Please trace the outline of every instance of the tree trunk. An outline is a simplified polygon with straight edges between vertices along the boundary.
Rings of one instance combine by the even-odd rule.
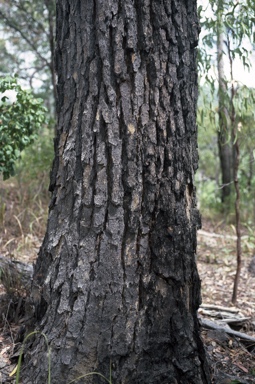
[[[222,183],[222,192],[221,197],[223,204],[231,193],[231,185],[233,181],[233,153],[232,138],[230,138],[230,133],[228,129],[228,110],[226,106],[227,104],[227,89],[225,81],[224,66],[224,40],[225,36],[224,31],[224,27],[222,19],[222,14],[223,10],[224,2],[223,0],[218,0],[217,19],[217,56],[218,78],[219,87],[218,94],[218,102],[219,120],[218,143],[220,162],[221,173]]]
[[[57,92],[56,76],[55,69],[55,21],[55,0],[44,0],[44,3],[46,7],[48,15],[48,38],[50,53],[50,57],[49,68],[51,76],[51,82],[53,89],[53,114],[55,121],[57,118],[56,114]]]
[[[62,0],[57,2],[57,46],[56,57],[58,80],[58,130],[55,159],[51,177],[52,196],[47,231],[35,269],[32,297],[34,301],[37,328],[46,334],[51,348],[52,383],[66,383],[88,372],[97,371],[109,377],[110,365],[113,383],[168,384],[197,384],[210,382],[203,346],[201,342],[196,312],[200,302],[200,282],[196,265],[196,232],[200,224],[193,183],[198,160],[197,149],[196,114],[197,89],[196,52],[198,29],[196,1],[102,0],[91,1]],[[45,383],[47,375],[47,362],[43,340],[36,339],[26,353],[23,383]],[[98,376],[89,376],[85,383],[104,383],[103,379]]]

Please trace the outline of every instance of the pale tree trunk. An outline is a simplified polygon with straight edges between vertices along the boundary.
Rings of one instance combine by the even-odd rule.
[[[53,89],[53,97],[54,101],[53,106],[53,114],[55,119],[57,119],[56,113],[57,91],[56,77],[55,68],[55,14],[55,0],[44,0],[44,3],[47,10],[48,16],[48,40],[50,51],[51,60],[50,61],[49,66],[51,77],[51,82]]]
[[[218,92],[218,102],[219,120],[218,143],[220,162],[222,185],[222,195],[221,193],[222,202],[224,203],[231,193],[231,185],[233,181],[233,153],[232,138],[230,137],[230,133],[228,129],[228,108],[226,107],[227,103],[227,89],[225,81],[224,64],[224,40],[225,36],[223,23],[222,19],[222,15],[224,3],[224,0],[218,0],[217,19],[217,56],[218,78],[219,89]]]
[[[168,384],[197,384],[210,382],[203,346],[201,342],[196,312],[200,302],[200,282],[196,265],[196,231],[200,224],[193,183],[198,160],[197,149],[196,114],[197,89],[196,50],[198,35],[196,1],[102,0],[91,1],[62,0],[57,2],[57,43],[56,59],[58,79],[58,130],[55,159],[51,177],[52,196],[47,231],[35,269],[32,297],[34,301],[37,328],[45,333],[51,347],[52,383],[67,383],[83,374],[96,370],[108,377],[111,364],[113,383]],[[23,383],[45,383],[47,375],[47,361],[43,340],[36,338],[25,355]],[[104,383],[103,379],[98,376],[89,376],[84,383]]]

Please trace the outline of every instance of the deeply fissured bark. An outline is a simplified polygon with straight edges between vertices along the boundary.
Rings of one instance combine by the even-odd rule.
[[[108,377],[111,365],[113,383],[160,383],[197,384],[210,382],[203,347],[200,339],[196,313],[200,300],[200,284],[195,261],[197,228],[200,224],[193,183],[197,162],[196,103],[197,97],[196,53],[198,27],[195,1],[103,0],[62,0],[57,2],[57,47],[56,58],[58,78],[58,133],[55,145],[56,154],[51,177],[52,198],[47,231],[36,266],[33,289],[38,328],[46,334],[51,347],[52,383],[67,383],[83,374],[97,370]],[[47,362],[43,340],[36,340],[27,353],[24,383],[45,383],[47,372]],[[98,376],[89,376],[86,383],[102,383],[103,379]]]

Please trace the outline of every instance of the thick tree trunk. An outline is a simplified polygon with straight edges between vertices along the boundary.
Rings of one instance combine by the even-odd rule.
[[[197,161],[196,103],[197,95],[196,50],[198,35],[196,1],[104,0],[91,1],[62,0],[57,2],[57,18],[58,134],[56,144],[56,155],[51,178],[52,199],[46,236],[36,264],[32,295],[35,304],[38,328],[46,334],[51,347],[52,383],[67,383],[83,374],[96,370],[108,377],[111,364],[113,383],[167,384],[197,384],[210,382],[203,346],[200,339],[196,312],[200,302],[200,282],[196,266],[196,231],[200,223],[193,184]],[[25,357],[24,383],[45,383],[47,374],[47,362],[43,340],[35,340]],[[103,379],[98,376],[89,376],[85,383],[103,383]]]

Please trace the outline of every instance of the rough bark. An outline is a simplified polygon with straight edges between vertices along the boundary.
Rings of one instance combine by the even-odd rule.
[[[52,199],[49,212],[48,228],[35,269],[32,297],[34,301],[37,327],[46,334],[51,347],[52,383],[67,383],[83,374],[96,370],[108,377],[111,364],[113,383],[160,383],[197,384],[210,382],[203,346],[200,339],[196,312],[200,302],[200,282],[196,266],[196,231],[200,224],[193,182],[198,160],[197,149],[196,108],[197,92],[196,49],[198,38],[198,26],[195,1],[105,0],[90,1],[80,0],[57,0],[57,46],[56,59],[58,79],[58,133],[55,145],[56,154],[51,177]],[[23,383],[42,383],[46,381],[47,362],[43,340],[36,339],[26,354]],[[104,381],[98,375],[86,378],[86,383],[100,383]]]

